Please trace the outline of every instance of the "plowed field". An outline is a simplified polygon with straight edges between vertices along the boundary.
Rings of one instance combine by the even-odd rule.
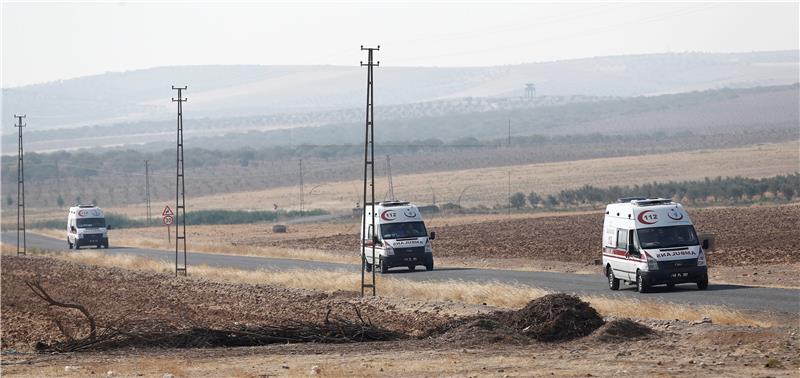
[[[600,257],[600,238],[603,220],[602,213],[593,214],[569,215],[501,221],[491,221],[440,227],[435,228],[437,235],[434,245],[436,255],[444,257],[519,258],[591,263]],[[778,206],[694,209],[688,210],[699,232],[715,233],[717,249],[709,254],[709,263],[718,266],[734,266],[800,262],[800,204]],[[358,238],[356,233],[282,241],[251,239],[248,244],[258,245],[269,244],[286,247],[323,249],[353,253],[358,250]]]

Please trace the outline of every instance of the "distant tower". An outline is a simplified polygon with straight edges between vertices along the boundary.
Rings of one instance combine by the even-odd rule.
[[[534,83],[526,83],[525,90],[525,96],[528,100],[533,99],[533,98],[536,94],[536,90],[535,85]]]

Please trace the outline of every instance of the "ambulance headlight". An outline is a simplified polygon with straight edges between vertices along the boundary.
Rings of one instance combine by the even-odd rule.
[[[384,245],[384,249],[385,253],[387,256],[394,255],[394,252],[393,247],[392,247],[387,243],[385,244]]]
[[[645,252],[645,257],[647,262],[648,270],[651,271],[657,270],[659,269],[657,260],[653,258],[653,257],[646,253]]]
[[[432,253],[432,245],[430,241],[427,241],[425,247],[425,253]]]
[[[707,262],[704,253],[705,252],[701,249],[699,254],[697,262],[697,266],[707,266]]]

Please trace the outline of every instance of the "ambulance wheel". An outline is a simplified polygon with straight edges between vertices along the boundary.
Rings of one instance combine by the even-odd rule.
[[[426,271],[430,271],[434,270],[434,262],[432,258],[431,258],[429,262],[425,266]]]
[[[638,272],[637,273],[636,277],[637,291],[640,293],[646,293],[648,292],[650,288],[649,284],[645,282],[645,280],[642,275]]]
[[[68,249],[73,249],[73,244],[68,240],[70,239],[67,239]]]
[[[409,267],[408,265],[408,270],[412,272],[415,271],[416,267],[415,265],[410,265]]]
[[[76,242],[74,244],[74,249],[77,250],[81,247],[80,246],[77,241],[76,239]]]
[[[708,276],[706,275],[699,281],[697,281],[697,285],[699,290],[706,290],[708,287]]]
[[[380,259],[380,273],[385,274],[383,273],[388,273],[388,267],[383,260],[384,259]]]
[[[362,261],[364,268],[365,271],[367,272],[371,272],[373,267],[366,259],[366,258],[362,256]]]
[[[109,248],[109,243],[107,242],[106,241],[103,245],[104,248],[107,249]]]
[[[620,280],[615,277],[613,273],[613,271],[609,265],[607,268],[606,276],[607,274],[609,289],[612,290],[618,290],[620,285]]]

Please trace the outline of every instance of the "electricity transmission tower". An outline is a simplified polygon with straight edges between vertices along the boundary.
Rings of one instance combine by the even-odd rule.
[[[176,161],[176,193],[175,220],[175,261],[176,277],[181,271],[184,276],[187,275],[186,234],[185,188],[184,165],[183,125],[182,104],[188,100],[182,97],[182,91],[187,90],[187,86],[181,87],[172,86],[172,89],[178,91],[178,99],[172,98],[172,102],[177,102],[177,138]],[[181,248],[182,243],[183,263],[182,267],[179,264],[179,253]]]
[[[365,48],[362,44],[361,51],[368,51],[368,58],[367,65],[360,61],[360,66],[367,66],[367,88],[365,134],[364,174],[363,189],[363,215],[361,245],[362,266],[361,273],[361,296],[364,296],[365,288],[371,288],[373,297],[376,295],[375,274],[375,270],[379,268],[375,256],[375,244],[373,235],[375,231],[375,221],[374,217],[375,207],[374,162],[374,125],[373,66],[379,66],[379,62],[373,62],[373,52],[379,50],[380,46],[373,48]],[[372,265],[371,274],[371,283],[366,283],[365,279],[366,257],[366,239],[368,235],[371,246]],[[368,214],[371,220],[368,234],[367,223],[367,218]],[[368,184],[370,188],[370,195],[368,201]],[[368,204],[371,210],[368,212]]]
[[[389,196],[389,200],[395,201],[394,200],[396,199],[394,194],[393,187],[392,175],[391,170],[390,155],[386,155],[387,173],[388,180]]]
[[[15,126],[19,129],[18,138],[18,169],[17,214],[17,255],[25,255],[27,251],[26,246],[26,235],[25,202],[24,177],[24,169],[23,158],[24,154],[23,147],[23,139],[22,128],[26,126],[22,120],[27,115],[13,115],[19,121]],[[20,232],[22,235],[22,248],[20,248]]]

